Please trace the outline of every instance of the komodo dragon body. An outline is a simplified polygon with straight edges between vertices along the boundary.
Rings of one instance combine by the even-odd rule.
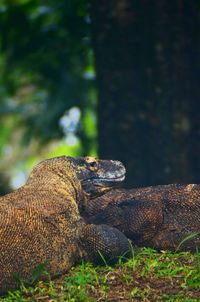
[[[125,253],[129,247],[129,243],[126,237],[118,230],[108,226],[102,225],[87,225],[80,216],[80,212],[84,206],[85,202],[82,185],[87,194],[91,194],[91,189],[87,193],[88,183],[93,192],[101,193],[108,190],[115,183],[124,179],[125,169],[121,163],[117,161],[111,161],[97,160],[91,157],[83,158],[75,158],[63,156],[57,158],[45,160],[36,166],[33,170],[26,184],[14,192],[6,195],[0,198],[0,293],[16,288],[20,283],[12,277],[15,272],[22,280],[30,280],[34,270],[38,265],[42,263],[46,265],[45,269],[52,275],[65,272],[73,265],[83,259],[87,259],[96,262],[100,261],[99,250],[108,261],[112,256],[117,257]]]
[[[179,246],[181,250],[195,250],[197,246],[200,249],[200,185],[196,184],[180,185],[174,183],[169,185],[164,185],[132,189],[128,190],[124,189],[116,189],[109,192],[101,197],[91,200],[86,209],[84,215],[87,222],[91,222],[96,224],[103,223],[117,228],[133,241],[133,244],[140,246],[149,246],[157,249],[176,250]],[[184,241],[187,237],[189,239]]]

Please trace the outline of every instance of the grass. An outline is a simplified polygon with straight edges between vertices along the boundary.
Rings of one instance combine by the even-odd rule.
[[[32,301],[43,301],[47,302],[60,301],[80,302],[105,301],[140,301],[149,302],[153,301],[184,302],[195,302],[200,301],[200,252],[192,253],[180,252],[172,253],[163,251],[159,253],[149,248],[143,248],[138,252],[133,254],[132,258],[124,262],[120,258],[117,264],[113,267],[106,265],[101,267],[96,265],[96,267],[89,263],[84,263],[71,269],[69,273],[61,277],[47,282],[41,281],[37,282],[35,286],[26,287],[22,284],[19,290],[8,292],[5,296],[0,298],[0,302],[8,302],[15,301],[19,302]]]

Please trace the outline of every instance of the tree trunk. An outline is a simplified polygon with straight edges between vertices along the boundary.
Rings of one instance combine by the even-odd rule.
[[[97,80],[99,95],[98,111],[99,151],[99,156],[103,158],[119,159],[127,166],[127,175],[126,186],[151,185],[178,182],[200,182],[199,172],[200,168],[200,98],[199,23],[198,12],[195,1],[176,0],[172,2],[165,0],[154,1],[146,0],[139,1],[127,0],[91,0],[91,10],[93,34],[93,42],[96,62]]]

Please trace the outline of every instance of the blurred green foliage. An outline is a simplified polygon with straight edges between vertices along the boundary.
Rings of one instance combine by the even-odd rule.
[[[1,122],[0,133],[0,169],[3,173],[4,178],[18,177],[17,171],[22,170],[26,171],[41,158],[55,156],[63,154],[75,155],[82,154],[96,154],[96,122],[95,118],[96,96],[94,85],[94,79],[93,56],[90,44],[90,19],[88,13],[88,0],[48,0],[44,1],[32,0],[0,0],[0,118]],[[68,110],[73,107],[81,115],[73,126],[73,117],[70,126]],[[64,114],[68,120],[67,125],[60,122]],[[4,182],[0,178],[0,183]]]

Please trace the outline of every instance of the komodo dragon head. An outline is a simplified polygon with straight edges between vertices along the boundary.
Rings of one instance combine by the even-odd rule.
[[[72,158],[72,162],[74,166],[77,176],[81,183],[83,190],[89,195],[90,199],[101,195],[110,190],[124,180],[126,171],[124,166],[120,161],[108,160],[103,160],[97,159],[93,157],[75,157],[77,158]]]

